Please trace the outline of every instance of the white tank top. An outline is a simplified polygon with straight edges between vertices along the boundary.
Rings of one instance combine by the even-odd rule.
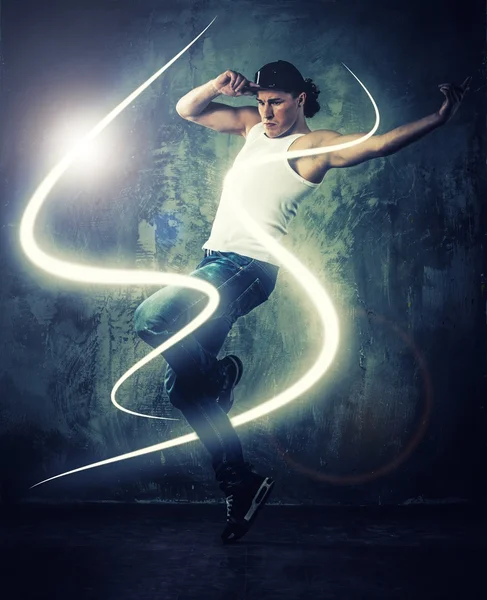
[[[233,252],[259,260],[276,264],[276,260],[266,249],[237,219],[233,208],[232,197],[237,186],[240,201],[253,220],[277,241],[287,234],[287,227],[296,214],[301,200],[321,185],[307,181],[294,171],[286,158],[265,164],[252,166],[252,176],[232,179],[230,170],[224,181],[222,194],[209,239],[203,244],[203,249],[210,249],[222,252]],[[306,134],[295,134],[279,138],[269,138],[265,135],[263,123],[257,123],[248,133],[245,144],[234,161],[235,166],[243,160],[267,156],[274,153],[284,153],[296,139]]]

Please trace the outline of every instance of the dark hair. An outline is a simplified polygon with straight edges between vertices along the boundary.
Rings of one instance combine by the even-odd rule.
[[[304,116],[307,118],[312,118],[320,109],[320,105],[317,99],[320,92],[319,88],[316,85],[310,78],[305,78],[305,86],[300,92],[294,91],[290,91],[293,97],[293,98],[297,98],[302,91],[306,92],[306,98],[304,106]]]

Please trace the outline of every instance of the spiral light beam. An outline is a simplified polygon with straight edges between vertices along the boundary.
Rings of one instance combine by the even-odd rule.
[[[33,194],[24,213],[20,228],[20,240],[23,251],[36,266],[53,275],[70,281],[107,285],[175,285],[201,291],[208,295],[208,304],[192,321],[160,346],[154,349],[129,369],[116,383],[111,393],[111,401],[119,409],[129,414],[150,418],[165,419],[132,411],[121,406],[116,400],[116,392],[129,377],[149,362],[202,325],[215,312],[220,300],[217,289],[205,281],[179,274],[100,268],[62,261],[43,252],[36,243],[34,233],[36,218],[46,198],[56,183],[82,151],[84,146],[98,135],[130,104],[206,32],[216,18],[189,44],[163,67],[132,93],[91,130],[77,146],[52,169]],[[313,366],[296,382],[278,395],[231,419],[233,426],[237,427],[270,413],[291,402],[313,386],[327,370],[336,353],[339,340],[339,328],[337,314],[327,293],[319,281],[298,259],[258,226],[243,208],[239,202],[235,200],[235,209],[245,227],[256,236],[276,259],[287,267],[291,274],[298,273],[297,281],[314,305],[321,320],[326,340]],[[356,140],[314,149],[288,152],[264,159],[245,161],[232,168],[227,176],[240,175],[255,164],[261,165],[273,161],[316,155],[347,148],[360,144],[373,135],[379,126],[380,117],[376,103],[366,87],[350,69],[344,65],[363,88],[370,99],[375,111],[376,121],[371,131]],[[150,446],[73,469],[38,482],[31,489],[61,477],[184,444],[197,440],[198,436],[194,432]]]

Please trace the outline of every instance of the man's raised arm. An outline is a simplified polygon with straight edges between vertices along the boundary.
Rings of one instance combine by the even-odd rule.
[[[356,165],[371,159],[390,155],[418,140],[449,121],[457,111],[469,86],[472,77],[468,77],[460,87],[453,84],[440,84],[438,87],[445,97],[442,105],[438,111],[421,119],[399,127],[384,134],[373,136],[363,143],[356,146],[324,155],[324,159],[327,163],[327,168],[341,168]],[[332,131],[315,131],[320,136],[313,142],[313,147],[328,146],[348,142],[362,137],[364,134],[341,135]]]
[[[260,120],[257,107],[246,106],[242,107],[233,107],[225,104],[212,102],[215,98],[221,94],[234,97],[245,95],[253,95],[259,86],[249,81],[242,75],[236,72],[227,70],[216,78],[192,90],[178,101],[176,108],[179,115],[183,118],[220,132],[241,135],[245,135],[247,128]]]

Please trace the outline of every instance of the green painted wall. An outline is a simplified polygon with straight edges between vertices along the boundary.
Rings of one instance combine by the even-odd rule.
[[[396,155],[344,170],[335,170],[302,207],[285,242],[327,287],[339,314],[342,340],[335,362],[319,384],[287,408],[239,429],[248,459],[279,480],[274,502],[322,504],[389,504],[478,500],[484,489],[477,475],[483,467],[485,426],[483,382],[485,347],[484,297],[481,285],[485,138],[485,96],[483,64],[484,15],[473,1],[447,11],[442,3],[329,1],[233,2],[204,2],[108,1],[32,6],[26,0],[4,3],[2,41],[5,60],[3,100],[2,178],[3,214],[1,313],[2,350],[0,415],[2,498],[213,501],[219,498],[208,459],[199,442],[68,477],[26,493],[27,487],[46,477],[189,432],[184,422],[143,420],[118,412],[110,403],[110,387],[149,348],[133,334],[132,317],[136,306],[156,288],[76,286],[40,273],[23,257],[18,240],[20,219],[29,197],[61,151],[50,141],[56,131],[85,115],[92,124],[171,58],[217,15],[218,19],[209,31],[104,133],[105,161],[97,168],[71,170],[52,194],[40,219],[39,238],[45,248],[67,259],[107,266],[188,273],[198,263],[215,214],[224,176],[245,140],[220,134],[180,119],[174,105],[184,93],[231,68],[251,77],[262,64],[278,59],[289,60],[319,85],[321,110],[308,125],[352,134],[372,128],[374,116],[370,102],[340,62],[346,63],[370,89],[381,111],[380,133],[436,111],[442,100],[437,84],[474,75],[471,93],[451,123]],[[305,373],[323,340],[317,316],[291,273],[282,268],[276,289],[269,302],[235,324],[223,350],[242,357],[246,373],[238,388],[236,414],[276,394]],[[133,410],[179,418],[162,391],[162,357],[135,375],[119,392],[119,402]],[[239,106],[248,99],[221,99]]]

